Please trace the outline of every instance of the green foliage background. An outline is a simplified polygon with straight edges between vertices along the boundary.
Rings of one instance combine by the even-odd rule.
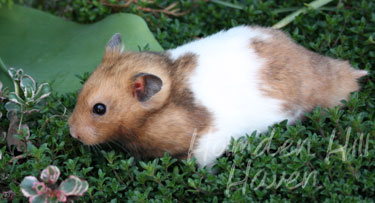
[[[235,142],[229,153],[218,159],[214,174],[196,168],[193,161],[178,161],[166,155],[161,159],[136,161],[118,146],[108,146],[104,145],[99,148],[89,148],[70,138],[67,123],[67,116],[74,108],[77,92],[50,97],[42,112],[29,119],[31,130],[30,140],[38,147],[28,149],[27,158],[10,163],[12,157],[6,148],[6,141],[0,139],[0,145],[3,156],[0,162],[0,192],[11,190],[16,192],[16,200],[23,199],[18,186],[24,176],[31,175],[37,176],[46,166],[52,164],[60,167],[63,179],[72,174],[88,179],[90,187],[88,193],[78,201],[121,202],[125,201],[144,202],[195,202],[199,201],[210,202],[288,201],[357,202],[373,202],[375,191],[375,128],[374,91],[373,74],[361,80],[362,90],[358,93],[354,93],[343,109],[338,108],[327,110],[318,108],[312,113],[307,115],[307,119],[292,126],[286,126],[284,122],[275,125],[265,134],[259,137],[247,137]],[[304,2],[297,0],[284,1],[280,0],[260,1],[254,0],[230,1],[237,5],[241,5],[244,9],[232,8],[208,1],[178,1],[178,5],[181,10],[191,12],[180,17],[160,15],[141,11],[134,5],[124,9],[106,7],[96,0],[89,1],[83,0],[49,1],[40,0],[23,2],[29,5],[79,23],[93,23],[112,13],[121,12],[129,12],[137,14],[144,18],[158,41],[165,49],[172,48],[196,38],[203,37],[220,30],[242,24],[272,25],[294,10],[304,6]],[[311,10],[304,15],[298,17],[284,29],[296,42],[314,51],[331,57],[349,60],[353,66],[373,72],[375,50],[375,2],[363,0],[343,0],[333,2],[321,9]],[[154,8],[165,7],[177,1],[155,0],[154,4],[145,4],[141,6]],[[298,148],[299,152],[285,157],[278,150],[286,143],[291,143],[288,153]],[[328,153],[331,135],[335,135],[331,147],[332,151],[345,146],[346,135],[350,135],[344,152]],[[273,131],[273,138],[264,154],[255,153],[258,146],[266,147],[264,141],[271,136]],[[278,187],[265,188],[275,180],[279,182],[283,177],[290,180],[289,185],[285,182]],[[315,178],[310,178],[304,187],[296,185],[304,181],[303,175],[312,173],[316,174]],[[3,118],[0,123],[0,128],[6,129],[10,122]],[[237,143],[246,141],[241,150],[236,149]],[[263,177],[266,186],[257,188],[262,183]],[[311,145],[302,144],[304,140]],[[0,104],[0,111],[5,112]]]
[[[126,50],[137,51],[141,48],[146,47],[153,51],[161,51],[163,50],[149,30],[146,23],[143,19],[136,15],[121,13],[111,15],[104,19],[98,22],[89,24],[80,24],[65,20],[59,17],[38,10],[15,5],[10,8],[4,7],[0,9],[0,54],[1,58],[8,67],[14,67],[21,68],[30,75],[35,75],[36,82],[49,82],[55,92],[64,93],[80,90],[81,86],[75,75],[81,75],[86,72],[92,72],[101,61],[104,51],[104,47],[114,33],[121,33],[123,40],[126,45]],[[7,79],[7,71],[0,70],[0,79],[5,86],[12,87],[12,83],[9,77]]]

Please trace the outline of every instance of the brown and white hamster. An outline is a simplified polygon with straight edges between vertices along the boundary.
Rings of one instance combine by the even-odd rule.
[[[213,165],[216,158],[222,155],[230,143],[231,137],[237,138],[253,131],[264,132],[268,126],[286,119],[293,122],[318,105],[325,107],[333,107],[340,104],[340,100],[348,98],[349,93],[360,89],[356,79],[367,75],[367,71],[353,69],[348,62],[334,59],[314,53],[296,44],[281,31],[269,28],[239,26],[189,43],[163,53],[143,52],[135,53],[121,50],[121,37],[116,33],[108,43],[102,62],[85,83],[79,95],[77,103],[69,122],[71,135],[87,145],[93,145],[110,141],[117,141],[136,156],[147,157],[160,157],[166,152],[175,157],[186,158],[193,138],[192,152],[201,167]]]

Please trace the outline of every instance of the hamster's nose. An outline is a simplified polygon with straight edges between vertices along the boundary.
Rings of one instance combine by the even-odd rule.
[[[70,127],[70,133],[73,138],[80,139],[79,134],[78,136],[73,127]]]

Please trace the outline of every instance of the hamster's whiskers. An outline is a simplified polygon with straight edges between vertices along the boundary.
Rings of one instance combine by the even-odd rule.
[[[95,153],[99,153],[100,151],[97,144],[93,144],[95,145],[86,145],[88,146],[91,151],[92,149]]]
[[[112,143],[118,147],[119,147],[123,150],[130,155],[132,154],[123,146],[117,142],[116,141],[118,140],[114,139],[110,139],[109,142]]]

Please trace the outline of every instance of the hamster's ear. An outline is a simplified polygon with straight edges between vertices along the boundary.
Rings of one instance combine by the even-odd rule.
[[[124,46],[122,44],[121,34],[119,33],[117,33],[113,35],[109,41],[106,46],[106,51],[115,51],[122,52],[124,48]]]
[[[145,102],[147,101],[160,91],[163,85],[163,84],[162,80],[158,77],[152,74],[144,73],[140,73],[134,76],[133,89],[133,95],[141,102]]]

